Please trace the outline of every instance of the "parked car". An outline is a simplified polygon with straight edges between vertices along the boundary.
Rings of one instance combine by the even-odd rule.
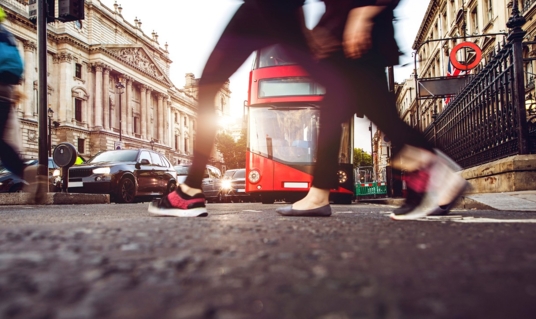
[[[8,170],[0,163],[0,193],[14,192],[18,192],[22,191],[24,184],[23,179],[19,177],[12,173]],[[54,162],[52,158],[48,158],[49,182],[49,192],[56,192],[61,191],[61,170]],[[37,165],[39,160],[35,159],[30,159],[24,161],[26,165]]]
[[[110,194],[111,200],[120,203],[131,203],[141,199],[148,198],[160,197],[174,190],[176,186],[176,172],[166,157],[154,151],[145,149],[127,149],[123,150],[102,151],[82,164],[71,167],[69,171],[68,191],[72,193],[93,193]]]
[[[221,184],[221,192],[223,197],[223,201],[228,202],[237,202],[252,201],[251,195],[245,192],[245,169],[230,169],[225,172]]]
[[[202,189],[204,194],[207,201],[217,202],[221,202],[223,200],[222,196],[220,192],[220,187],[222,175],[219,169],[211,165],[207,165],[205,170],[204,175],[202,182]],[[183,183],[186,178],[191,165],[189,164],[183,164],[174,166],[177,173],[177,183],[179,184]]]

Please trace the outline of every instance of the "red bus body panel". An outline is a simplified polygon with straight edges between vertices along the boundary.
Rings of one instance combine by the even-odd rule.
[[[260,173],[261,177],[258,183],[253,184],[248,181],[246,183],[246,193],[271,192],[283,192],[308,191],[312,182],[312,177],[311,175],[286,165],[267,158],[263,156],[246,151],[246,156],[247,160],[246,165],[246,171],[256,170]],[[288,187],[284,187],[285,183],[307,183],[307,188],[298,187],[294,188]],[[352,194],[354,193],[350,190],[340,187],[337,189],[330,190],[333,192],[348,194]]]

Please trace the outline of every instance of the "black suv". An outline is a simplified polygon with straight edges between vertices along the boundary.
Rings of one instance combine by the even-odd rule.
[[[140,198],[149,197],[160,197],[174,190],[176,186],[176,172],[166,157],[154,151],[145,149],[126,149],[101,152],[81,165],[73,166],[69,170],[68,192],[73,193],[89,193],[110,194],[112,202],[131,203]]]

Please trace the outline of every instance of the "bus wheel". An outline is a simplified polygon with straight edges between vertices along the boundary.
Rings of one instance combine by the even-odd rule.
[[[352,195],[348,195],[346,196],[342,196],[338,197],[335,201],[336,204],[352,204],[353,198],[353,196]]]

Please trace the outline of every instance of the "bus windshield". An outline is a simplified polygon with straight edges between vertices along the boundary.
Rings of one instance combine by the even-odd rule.
[[[249,146],[251,152],[263,155],[284,163],[312,163],[316,161],[315,155],[316,153],[317,137],[319,124],[319,111],[316,107],[310,106],[294,106],[290,107],[258,107],[250,108]]]

